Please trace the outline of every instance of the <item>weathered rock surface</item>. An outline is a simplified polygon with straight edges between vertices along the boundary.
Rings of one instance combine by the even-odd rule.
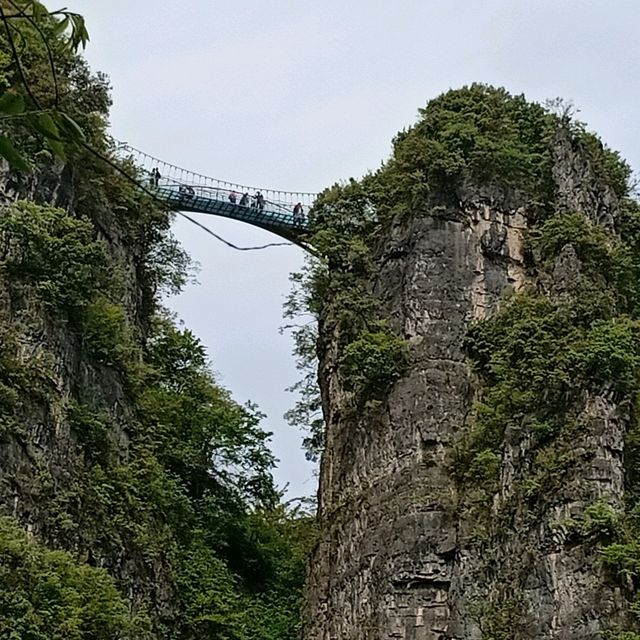
[[[603,496],[612,504],[620,504],[623,494],[623,438],[627,420],[626,409],[605,395],[584,398],[584,427],[575,441],[575,460],[560,492],[550,496],[543,514],[534,520],[517,507],[498,534],[480,542],[474,539],[474,523],[457,509],[459,487],[452,476],[450,452],[470,410],[477,386],[461,348],[468,323],[494,313],[507,291],[518,291],[536,276],[528,272],[523,250],[523,234],[527,227],[527,206],[497,193],[468,189],[461,199],[460,214],[449,217],[421,210],[393,226],[381,250],[375,290],[394,326],[412,343],[411,370],[394,386],[384,406],[365,409],[360,415],[344,415],[343,391],[336,367],[337,348],[331,335],[321,335],[320,378],[327,422],[326,449],[321,465],[319,517],[322,535],[310,565],[305,604],[305,640],[473,640],[494,637],[486,622],[492,616],[509,621],[513,639],[595,640],[622,615],[621,594],[606,581],[593,549],[572,542],[558,523],[582,514],[586,505]],[[615,199],[611,193],[593,190],[589,164],[576,153],[569,140],[561,139],[557,145],[553,174],[563,207],[611,228],[615,219]],[[506,435],[498,493],[492,510],[497,518],[529,463],[527,440]],[[560,294],[581,267],[574,252],[568,248],[556,265],[554,296]]]
[[[70,323],[34,298],[26,295],[0,270],[0,328],[9,328],[18,335],[20,356],[23,361],[42,360],[44,370],[51,371],[49,378],[37,394],[20,399],[19,429],[5,427],[0,417],[0,515],[12,515],[50,547],[70,550],[81,560],[91,565],[105,567],[122,584],[133,607],[142,602],[151,602],[158,615],[171,615],[173,597],[164,559],[149,560],[120,540],[111,538],[96,530],[91,510],[83,501],[83,489],[86,482],[85,451],[68,418],[65,403],[72,400],[80,401],[108,417],[110,427],[108,435],[116,452],[126,460],[129,441],[127,427],[134,419],[131,403],[117,369],[95,357],[84,348],[82,337]],[[63,168],[44,168],[25,179],[5,171],[0,173],[0,211],[20,198],[73,211],[76,200],[72,170],[68,165]],[[142,249],[136,244],[123,239],[117,223],[100,224],[113,215],[105,201],[94,205],[94,224],[123,276],[123,303],[132,322],[141,316],[141,285],[138,270]],[[6,256],[7,247],[0,236],[0,261]]]

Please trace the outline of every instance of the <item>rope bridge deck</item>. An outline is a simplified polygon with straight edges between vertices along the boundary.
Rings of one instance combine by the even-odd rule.
[[[141,170],[145,188],[159,200],[174,210],[215,215],[242,221],[264,229],[302,246],[302,239],[309,228],[306,215],[294,215],[294,208],[299,202],[306,213],[311,208],[317,194],[304,192],[290,192],[255,188],[216,179],[186,170],[149,155],[124,143],[117,146],[118,155],[132,160]],[[256,198],[259,193],[263,198]]]

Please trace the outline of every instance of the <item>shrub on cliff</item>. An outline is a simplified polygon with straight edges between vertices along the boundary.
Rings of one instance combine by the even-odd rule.
[[[87,304],[94,292],[107,285],[107,254],[104,244],[96,240],[93,226],[88,218],[77,218],[61,209],[26,201],[20,201],[0,215],[0,236],[4,252],[0,257],[0,266],[13,284],[22,283],[33,287],[38,295],[45,303],[71,311]]]
[[[126,600],[118,591],[114,581],[105,570],[79,563],[69,553],[49,550],[39,544],[10,518],[0,518],[0,637],[7,640],[140,640],[150,638],[150,623],[144,612],[131,614]]]
[[[379,331],[365,331],[355,340],[347,345],[344,350],[340,362],[346,384],[352,389],[367,396],[375,397],[386,390],[395,381],[400,378],[406,369],[407,350],[405,342],[399,338],[391,331],[377,330]]]

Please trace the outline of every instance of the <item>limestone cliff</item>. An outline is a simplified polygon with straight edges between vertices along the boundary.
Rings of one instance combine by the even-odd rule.
[[[50,299],[45,288],[39,288],[43,279],[60,278],[63,285],[72,286],[76,277],[63,272],[90,268],[72,251],[71,242],[91,243],[96,236],[111,269],[111,285],[117,282],[119,306],[105,309],[116,313],[111,330],[118,341],[120,328],[130,326],[143,337],[154,287],[149,277],[147,248],[130,234],[136,223],[129,217],[141,214],[133,205],[124,219],[115,216],[104,185],[87,191],[86,173],[77,178],[72,166],[43,165],[35,174],[21,178],[5,170],[2,177],[0,211],[3,223],[10,218],[13,207],[33,203],[38,207],[19,214],[19,221],[46,228],[45,237],[38,228],[32,235],[4,226],[0,238],[0,325],[4,371],[0,377],[4,394],[0,419],[0,515],[10,515],[51,547],[71,550],[81,562],[104,567],[122,584],[133,609],[153,600],[154,616],[170,616],[172,595],[167,565],[160,557],[151,563],[131,531],[123,531],[111,520],[116,514],[109,495],[95,496],[95,490],[113,491],[112,480],[100,479],[95,472],[128,461],[133,425],[136,421],[135,404],[120,363],[109,350],[96,347],[79,317],[81,307],[63,310],[64,303]],[[96,230],[86,227],[87,233],[75,238],[73,223],[89,213]],[[34,214],[43,211],[58,212],[67,226],[40,220]],[[114,176],[106,169],[93,168],[93,179],[114,180]],[[168,225],[165,215],[158,212],[160,227]],[[67,291],[65,295],[82,295],[80,291]],[[9,393],[15,394],[15,401],[8,402]],[[34,264],[36,259],[50,264]]]
[[[326,445],[322,459],[319,496],[320,541],[311,560],[306,592],[306,640],[362,640],[599,639],[626,627],[633,579],[621,577],[601,556],[616,535],[607,527],[625,511],[625,438],[632,429],[631,391],[582,368],[582,342],[538,352],[548,325],[551,342],[564,330],[547,319],[534,321],[524,315],[522,304],[548,305],[555,315],[586,295],[586,258],[577,231],[557,243],[555,255],[547,249],[548,226],[567,217],[586,220],[587,228],[613,246],[620,241],[622,192],[599,171],[592,139],[552,115],[525,113],[522,100],[478,86],[441,97],[425,109],[417,126],[400,135],[388,166],[363,182],[368,207],[377,210],[377,225],[370,227],[371,268],[358,276],[382,317],[408,345],[408,362],[381,395],[355,390],[343,363],[349,346],[333,300],[320,303],[320,378],[326,422]],[[519,169],[530,161],[539,169],[533,188],[526,169],[512,181],[497,155],[503,140]],[[350,195],[344,194],[318,207],[319,226],[349,209]],[[510,122],[479,165],[475,155],[506,120]],[[343,280],[351,271],[334,258],[324,279]],[[503,344],[502,326],[522,329],[515,344]],[[450,153],[446,162],[459,162],[454,172],[442,179],[443,147]],[[523,120],[541,117],[544,124],[529,138]],[[521,379],[496,364],[506,351]],[[607,290],[609,273],[593,274],[594,289]],[[575,363],[554,365],[575,348]],[[581,322],[574,313],[566,323],[568,333]],[[523,156],[538,143],[534,158]],[[600,319],[584,324],[590,332]]]

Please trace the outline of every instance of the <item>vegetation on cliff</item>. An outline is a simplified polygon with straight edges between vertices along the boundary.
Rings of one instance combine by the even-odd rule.
[[[149,637],[149,620],[143,615],[130,615],[127,602],[105,570],[78,563],[71,554],[61,551],[52,551],[39,544],[10,518],[0,518],[0,578],[3,588],[0,594],[0,637],[10,639],[30,639],[67,638],[78,640],[91,637],[97,640],[130,639]]]
[[[114,159],[105,129],[109,99],[105,77],[93,77],[73,52],[57,18],[42,15],[47,45],[26,20],[20,51],[38,84],[25,83],[9,39],[0,39],[0,56],[5,62],[0,110],[5,116],[0,153],[16,167],[37,169],[33,175],[5,175],[9,189],[34,198],[4,204],[0,216],[0,451],[2,500],[0,526],[0,638],[225,638],[229,640],[295,638],[299,627],[297,611],[305,557],[313,537],[309,518],[280,504],[269,472],[273,463],[256,409],[237,405],[212,377],[203,348],[190,332],[179,329],[158,303],[162,290],[178,290],[188,277],[188,261],[168,232],[169,218],[81,143],[86,135],[93,149],[132,174],[135,168]],[[467,544],[488,547],[513,527],[535,526],[549,502],[571,499],[565,481],[571,470],[589,461],[590,451],[575,445],[590,418],[590,403],[601,398],[617,406],[616,419],[627,420],[625,504],[594,500],[581,515],[555,523],[566,543],[594,547],[609,580],[618,582],[629,603],[627,629],[611,629],[612,638],[634,640],[639,637],[640,509],[638,392],[640,381],[640,209],[630,193],[628,165],[568,115],[490,87],[475,85],[437,97],[421,110],[418,122],[395,138],[392,157],[378,172],[325,191],[314,207],[310,243],[318,253],[306,274],[294,276],[298,287],[287,308],[292,317],[307,310],[319,324],[321,340],[317,341],[313,322],[296,327],[299,362],[306,375],[292,422],[308,424],[311,456],[321,451],[323,426],[313,364],[331,348],[345,414],[362,421],[384,409],[387,395],[411,363],[411,350],[395,318],[389,317],[375,287],[384,260],[381,239],[409,217],[421,214],[466,222],[465,196],[484,192],[497,209],[517,203],[527,216],[527,287],[506,296],[496,315],[470,325],[464,347],[479,384],[472,412],[461,429],[450,464],[459,492],[453,508],[474,524]],[[561,137],[585,160],[592,190],[607,196],[611,219],[600,225],[597,211],[577,212],[560,197],[554,174],[555,152]],[[510,639],[520,623],[525,576],[519,576],[475,609],[486,639]],[[509,486],[500,494],[505,443],[519,444],[527,459]],[[49,53],[54,53],[60,75],[50,75]],[[75,23],[75,46],[83,39],[81,23]]]
[[[636,593],[640,578],[640,532],[638,522],[638,403],[640,380],[640,209],[631,191],[629,166],[572,117],[569,109],[559,101],[544,107],[490,86],[474,85],[440,95],[421,110],[418,122],[395,138],[391,158],[378,172],[325,191],[314,209],[312,243],[321,253],[304,276],[299,276],[291,310],[305,309],[318,319],[321,337],[316,346],[321,362],[339,363],[338,375],[346,392],[358,386],[358,406],[376,408],[403,371],[398,354],[411,361],[411,351],[403,345],[403,328],[386,315],[376,288],[381,266],[392,256],[382,253],[383,241],[409,217],[428,215],[467,223],[466,198],[477,198],[502,212],[517,209],[525,214],[529,230],[524,244],[528,283],[519,293],[507,292],[497,314],[469,325],[465,345],[470,364],[479,381],[472,413],[461,427],[450,465],[460,489],[455,507],[473,534],[466,544],[487,545],[515,527],[535,526],[552,499],[560,505],[575,498],[566,484],[569,471],[589,462],[592,452],[576,445],[590,417],[590,401],[602,397],[619,407],[616,418],[630,423],[625,442],[626,504],[594,501],[577,521],[557,523],[568,534],[567,543],[593,545],[609,580],[618,580],[630,602],[628,630],[611,629],[622,638],[637,638]],[[506,585],[502,595],[477,605],[479,623],[487,638],[511,638],[520,623],[524,574]],[[579,189],[594,195],[592,210],[587,200],[573,206],[558,190],[558,149],[563,145],[581,160],[586,182]],[[526,452],[525,470],[498,493],[506,443]],[[299,332],[301,364],[313,362],[309,328]],[[373,326],[381,329],[392,348],[384,350]],[[302,400],[314,399],[308,386]],[[608,203],[603,222],[600,202]],[[377,376],[384,375],[385,385],[377,385]]]

